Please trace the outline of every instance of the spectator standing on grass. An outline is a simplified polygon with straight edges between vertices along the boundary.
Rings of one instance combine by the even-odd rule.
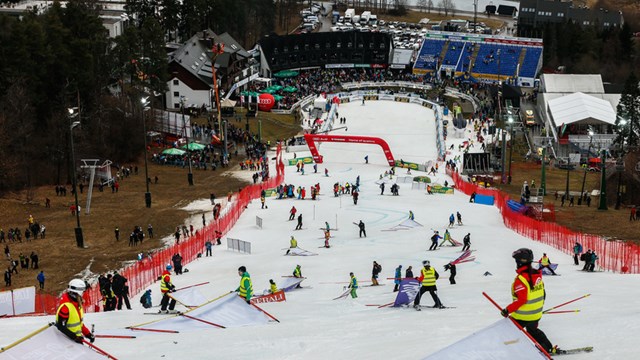
[[[148,234],[149,238],[153,238],[153,228],[151,224],[148,224]]]
[[[12,274],[10,267],[8,267],[4,274],[5,286],[5,287],[9,287],[13,284],[11,284]]]
[[[119,227],[116,226],[114,232],[115,237],[116,241],[119,241],[120,232]]]
[[[629,221],[633,221],[636,220],[636,207],[634,206],[632,206],[630,212],[630,216]]]
[[[43,271],[40,271],[36,278],[38,278],[37,279],[39,283],[39,288],[40,290],[44,290],[45,282],[45,276]]]
[[[30,255],[32,269],[37,269],[39,268],[38,261],[39,263],[39,258],[37,254],[34,252],[33,251]]]

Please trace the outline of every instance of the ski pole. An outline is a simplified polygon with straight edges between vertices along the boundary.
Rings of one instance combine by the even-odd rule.
[[[209,282],[202,282],[204,283],[200,283],[184,287],[176,289],[175,291],[178,291],[193,287],[195,287],[203,285],[209,284]]]
[[[591,295],[592,294],[587,294],[582,296],[566,302],[553,307],[543,311],[543,314],[555,309],[559,308],[566,305],[582,299],[587,297]]]
[[[98,338],[105,338],[124,339],[135,339],[136,337],[137,336],[127,335],[104,335],[96,334],[95,337]]]
[[[581,311],[578,309],[574,310],[570,310],[558,311],[549,311],[543,312],[546,314],[552,314],[569,313],[577,313]]]
[[[527,332],[524,329],[519,323],[512,318],[508,317],[514,325],[516,325],[534,344],[549,360],[552,360],[551,356],[548,353],[546,349],[543,349],[541,345]],[[483,296],[489,300],[494,306],[500,310],[502,310],[502,307],[489,296],[486,292],[482,292]]]

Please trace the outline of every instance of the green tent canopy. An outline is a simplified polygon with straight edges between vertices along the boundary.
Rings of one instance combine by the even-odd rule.
[[[202,150],[206,147],[205,145],[193,142],[190,142],[188,146],[188,150],[193,151],[198,151]],[[187,149],[187,145],[184,145],[180,148],[184,149]]]
[[[255,92],[244,91],[240,93],[242,94],[240,95],[249,96],[255,97],[259,96],[259,93]]]
[[[280,95],[273,95],[274,99],[274,100],[279,101],[284,97]]]
[[[283,89],[283,92],[287,92],[292,93],[297,91],[297,88],[293,86],[288,86]]]
[[[181,155],[185,154],[186,151],[180,149],[174,148],[170,148],[162,151],[162,154],[169,155]]]
[[[274,77],[281,78],[295,77],[299,75],[299,72],[291,70],[284,70],[274,74]]]

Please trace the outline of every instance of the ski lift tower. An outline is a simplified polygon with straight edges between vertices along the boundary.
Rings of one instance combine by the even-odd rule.
[[[83,169],[90,169],[90,177],[87,197],[87,201],[85,210],[85,214],[88,215],[90,214],[90,207],[92,196],[93,185],[97,167],[98,168],[105,168],[110,169],[110,165],[113,163],[109,160],[105,160],[102,165],[98,165],[100,159],[80,159],[83,164],[81,167]]]

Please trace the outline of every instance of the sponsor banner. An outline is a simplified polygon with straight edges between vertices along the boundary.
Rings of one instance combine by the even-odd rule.
[[[266,189],[265,192],[265,196],[268,197],[277,196],[277,190],[274,188],[270,189]]]
[[[402,64],[392,64],[391,63],[390,68],[395,69],[405,69],[406,67],[406,65]]]
[[[393,306],[398,307],[403,305],[407,305],[413,302],[419,292],[420,284],[417,279],[403,279],[400,284],[398,293]]]
[[[381,68],[386,68],[386,64],[370,64],[371,68],[376,68],[380,69]]]
[[[302,161],[302,163],[307,164],[312,164],[313,162],[313,158],[310,156],[306,157],[300,157],[292,159],[289,159],[288,162],[290,166],[295,165],[299,162],[297,161]]]
[[[370,64],[355,64],[355,67],[358,68],[367,68],[371,67]]]
[[[408,162],[401,159],[402,160],[395,160],[395,166],[403,168],[408,168],[414,170],[418,170],[419,166],[419,164],[411,162]],[[417,181],[415,179],[415,177],[413,181]]]
[[[429,177],[425,176],[417,176],[413,177],[413,179],[414,182],[425,183],[431,183],[431,181]]]
[[[326,63],[325,68],[329,69],[332,68],[351,68],[355,67],[353,63],[349,64],[344,63],[346,64],[327,64]]]
[[[431,191],[432,189],[432,193],[445,194],[454,194],[454,188],[441,186],[439,185],[434,185],[436,186],[432,186]]]
[[[381,94],[377,97],[379,97],[379,100],[386,100],[393,101],[395,97],[393,95],[385,94]]]
[[[374,100],[372,101],[378,100],[378,95],[367,95],[363,96],[365,100],[371,101]]]
[[[271,303],[272,302],[281,302],[286,301],[285,292],[281,290],[275,293],[262,296],[255,297],[250,300],[251,304]]]
[[[407,97],[395,97],[395,101],[398,102],[408,103],[411,100]]]

